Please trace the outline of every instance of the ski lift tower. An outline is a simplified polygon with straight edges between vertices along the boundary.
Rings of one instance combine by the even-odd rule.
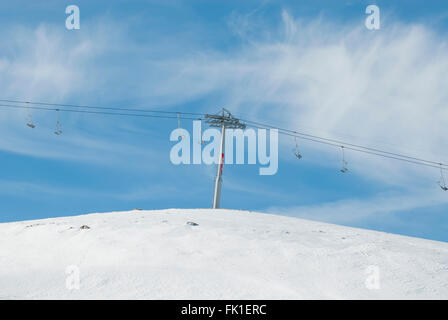
[[[217,172],[215,180],[215,186],[214,191],[213,204],[212,208],[215,209],[220,208],[220,204],[222,184],[222,178],[224,159],[225,137],[225,129],[228,128],[241,129],[245,129],[246,125],[240,122],[238,118],[233,117],[231,113],[227,110],[223,108],[220,114],[214,115],[205,114],[206,122],[211,127],[216,127],[221,128],[220,155],[218,158]]]

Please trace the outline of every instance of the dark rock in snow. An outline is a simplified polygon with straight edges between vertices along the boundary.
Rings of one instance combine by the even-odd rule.
[[[90,229],[90,227],[86,225],[82,225],[80,228],[81,230],[84,229]]]

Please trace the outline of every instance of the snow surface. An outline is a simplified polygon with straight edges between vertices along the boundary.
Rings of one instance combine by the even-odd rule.
[[[0,299],[80,299],[321,299],[384,299],[397,298],[408,299],[423,298],[448,299],[448,243],[427,240],[334,225],[282,216],[243,211],[199,209],[171,209],[156,211],[137,211],[106,213],[0,224]],[[72,264],[79,268],[80,288],[70,290],[66,287],[67,269]],[[379,289],[369,289],[365,282],[371,275],[366,270],[373,265],[379,269]],[[79,229],[85,224],[91,229]],[[199,225],[188,225],[189,220]]]

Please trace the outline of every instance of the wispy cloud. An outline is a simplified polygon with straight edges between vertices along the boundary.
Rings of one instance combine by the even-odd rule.
[[[201,47],[191,34],[188,50],[177,50],[186,42],[163,49],[164,42],[140,43],[126,38],[126,23],[113,25],[114,34],[108,33],[107,23],[93,24],[73,42],[67,43],[67,37],[51,26],[42,25],[35,30],[20,28],[8,30],[3,37],[4,54],[0,58],[1,87],[5,96],[14,96],[64,101],[67,97],[78,95],[85,100],[95,92],[108,88],[109,99],[116,97],[113,92],[120,92],[118,79],[127,78],[126,87],[137,101],[144,98],[156,103],[167,104],[180,103],[213,95],[214,101],[244,115],[259,118],[333,138],[338,138],[442,161],[447,161],[445,130],[448,124],[448,91],[444,89],[448,86],[448,43],[445,36],[421,25],[395,24],[374,32],[365,29],[362,24],[341,24],[319,18],[306,21],[294,18],[285,10],[279,16],[281,23],[279,28],[264,29],[255,11],[241,17],[235,13],[229,19],[232,29],[244,37],[243,43],[230,52]],[[371,178],[385,181],[400,180],[404,184],[426,175],[427,171],[410,170],[407,166],[403,172],[393,163],[351,154],[352,164],[352,169]],[[135,52],[139,52],[139,64],[114,65],[110,68],[104,68],[100,61],[128,61],[119,58],[135,56]],[[333,164],[338,156],[337,150],[325,149],[326,157],[320,157],[322,165]],[[258,33],[253,32],[252,23],[257,26]],[[4,123],[11,118],[3,116]],[[111,85],[118,89],[110,90]]]
[[[213,106],[224,105],[239,114],[330,137],[444,161],[448,160],[445,133],[448,122],[448,41],[446,36],[422,25],[396,23],[374,32],[365,29],[363,24],[333,22],[319,18],[305,21],[292,16],[287,11],[279,12],[277,26],[262,23],[255,10],[243,17],[234,12],[229,18],[229,27],[243,39],[230,50],[204,46],[192,31],[185,38],[172,33],[168,42],[162,34],[155,34],[152,43],[140,42],[127,36],[127,22],[110,24],[103,20],[99,23],[85,20],[80,33],[64,33],[64,29],[50,25],[41,25],[35,29],[23,27],[11,27],[4,29],[0,38],[0,89],[2,97],[24,97],[37,100],[101,103],[129,100],[165,107],[201,98],[213,100]],[[85,120],[103,130],[94,136],[80,130],[59,142],[35,131],[32,138],[12,125],[13,120],[23,121],[25,113],[1,112],[0,117],[0,134],[9,138],[0,140],[0,149],[35,156],[96,162],[106,159],[138,165],[151,158],[151,164],[164,162],[169,165],[165,154],[160,155],[153,145],[150,151],[143,149],[129,139],[118,140],[114,120],[100,119]],[[349,153],[348,158],[351,171],[388,183],[396,182],[414,193],[423,185],[434,184],[438,173],[365,156]],[[307,150],[314,160],[317,165],[334,166],[340,165],[339,150],[309,144]],[[76,116],[64,119],[71,124],[76,124]],[[211,167],[207,172],[215,174]]]
[[[5,27],[0,38],[0,99],[17,99],[21,100],[95,104],[127,99],[135,92],[130,92],[123,97],[120,83],[127,67],[112,63],[123,51],[122,46],[126,48],[129,41],[125,38],[126,24],[112,23],[101,17],[95,22],[86,22],[82,31],[71,33],[60,26],[40,24],[36,29],[15,25]],[[135,137],[129,137],[130,129],[123,133],[121,129],[126,128],[126,123],[117,123],[114,117],[95,117],[87,118],[74,114],[65,113],[61,115],[64,135],[58,138],[53,135],[57,114],[53,111],[30,112],[37,129],[30,130],[24,126],[27,117],[26,110],[13,110],[3,107],[0,116],[0,149],[29,156],[116,165],[126,163],[128,168],[146,162],[156,163],[167,162],[152,144],[152,148],[142,147]],[[108,61],[111,65],[106,67]]]
[[[256,37],[230,53],[217,50],[199,53],[193,57],[179,57],[166,63],[164,73],[159,82],[157,94],[180,96],[184,99],[205,96],[212,94],[219,99],[220,103],[249,116],[257,117],[328,137],[345,139],[353,142],[441,161],[448,161],[446,131],[448,123],[448,76],[448,43],[446,36],[422,25],[396,23],[375,32],[369,31],[361,24],[347,23],[343,25],[320,19],[304,22],[284,11],[282,15],[283,29],[271,31],[267,37]],[[352,166],[355,171],[371,178],[386,181],[400,181],[401,186],[430,181],[420,179],[428,175],[428,171],[408,166],[400,166],[396,163],[350,154],[349,158],[361,164]],[[326,157],[321,157],[325,166],[337,151],[327,149]],[[250,28],[250,21],[246,16],[239,28],[244,29]]]
[[[313,205],[289,207],[271,207],[264,210],[268,212],[314,220],[329,222],[339,224],[351,224],[366,221],[370,218],[383,217],[386,215],[403,211],[410,211],[415,209],[448,204],[448,198],[435,189],[423,190],[409,194],[384,194],[375,196],[368,198],[359,198],[347,199]]]

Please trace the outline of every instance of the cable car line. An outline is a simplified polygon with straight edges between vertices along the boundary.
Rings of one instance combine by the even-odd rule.
[[[293,134],[298,137],[301,136],[325,141],[334,143],[338,145],[338,146],[343,145],[346,147],[349,146],[356,148],[363,149],[378,153],[387,154],[393,156],[399,157],[426,163],[444,167],[448,167],[448,164],[444,164],[436,161],[432,161],[415,157],[405,155],[373,148],[363,146],[334,139],[325,138],[288,129],[280,128],[275,126],[269,125],[254,121],[241,119],[243,121],[249,124],[252,123],[265,128],[266,129],[270,128],[271,129],[278,129],[280,133],[280,131]]]
[[[60,107],[82,108],[89,109],[110,110],[123,111],[137,112],[152,113],[157,113],[176,114],[178,113],[190,115],[206,115],[202,113],[186,112],[168,111],[164,110],[144,109],[129,108],[111,107],[105,107],[85,105],[65,104],[60,104],[40,102],[36,102],[20,100],[14,100],[0,99],[0,102],[7,103],[15,103],[31,105],[49,106],[49,107],[53,106]]]
[[[131,116],[151,118],[177,119],[179,119],[177,115],[173,116],[165,115],[155,115],[147,114],[129,113],[107,112],[99,111],[77,110],[70,109],[38,107],[34,106],[24,106],[12,105],[0,104],[0,107],[10,108],[23,109],[32,109],[39,110],[56,111],[78,113],[95,114],[110,115],[127,116]],[[190,120],[200,120],[203,118],[189,117],[181,117],[181,119]],[[178,113],[183,113],[181,112],[175,112]]]
[[[36,102],[21,100],[12,100],[0,99],[0,102],[5,102],[0,107],[6,108],[34,110],[55,111],[58,113],[58,117],[55,134],[63,132],[60,128],[59,115],[60,112],[67,112],[85,114],[109,115],[152,118],[177,119],[178,127],[181,120],[203,120],[210,115],[203,113],[186,112],[125,108],[100,107],[85,105],[63,104]],[[314,135],[278,127],[271,125],[250,120],[238,119],[252,127],[262,129],[278,129],[280,134],[286,135],[314,142],[341,148],[343,153],[343,161],[345,161],[344,149],[401,161],[424,166],[436,168],[447,171],[448,165],[443,163],[410,156],[355,144],[333,139],[321,137]],[[26,124],[31,128],[36,127],[31,121],[30,115]],[[300,159],[302,155],[298,153],[297,141],[296,143],[296,157]],[[343,169],[347,170],[343,164]],[[99,111],[101,110],[110,110],[108,111]]]
[[[374,155],[386,158],[398,160],[414,164],[435,168],[442,168],[442,170],[448,171],[448,168],[441,167],[439,162],[439,165],[433,165],[428,163],[416,161],[398,157],[388,155],[374,152],[362,149],[359,149],[345,145],[344,144],[344,148],[350,150],[359,152],[367,154]],[[284,132],[279,131],[280,134],[286,135],[314,142],[332,146],[340,148],[342,144],[338,144],[320,140],[315,139],[301,136],[290,133]],[[262,129],[268,129],[270,128],[259,126],[255,126],[251,125],[251,127]]]

